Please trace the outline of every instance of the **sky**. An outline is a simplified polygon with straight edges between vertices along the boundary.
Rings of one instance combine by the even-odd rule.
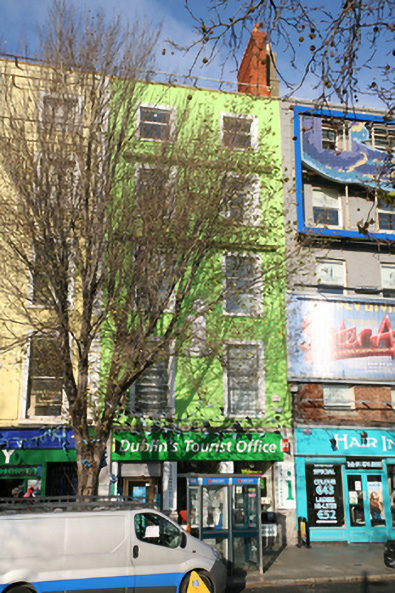
[[[193,53],[186,54],[171,47],[165,41],[170,39],[181,46],[189,46],[196,38],[195,23],[185,8],[183,0],[74,0],[74,4],[78,6],[84,5],[91,10],[102,8],[107,15],[119,14],[130,21],[146,18],[153,28],[162,25],[162,33],[157,60],[158,71],[180,75],[189,72],[193,59]],[[3,52],[21,55],[21,39],[24,34],[32,51],[37,49],[37,36],[36,27],[44,22],[48,7],[53,0],[0,0],[0,47]],[[236,90],[237,70],[235,63],[230,60],[223,67],[227,53],[226,48],[220,51],[215,60],[206,65],[202,64],[203,53],[193,71],[194,75],[207,79],[230,81],[233,84],[221,86],[226,90]],[[280,46],[272,48],[277,52],[278,66],[286,76],[296,81],[300,78],[301,73],[291,69],[287,55]],[[298,90],[296,96],[302,99],[313,99],[317,92],[310,77],[302,89]],[[209,0],[189,0],[191,6],[199,15],[208,16]],[[199,86],[218,87],[218,83],[200,79]],[[314,6],[327,2],[315,0],[304,0]],[[370,99],[371,106],[375,107],[380,106]],[[231,0],[232,5],[237,7],[237,0]],[[330,0],[332,5],[343,0]],[[307,58],[301,49],[301,59]],[[178,78],[175,82],[182,83],[187,82]],[[243,58],[241,49],[237,59]],[[282,92],[286,92],[284,86],[281,86]],[[166,50],[162,56],[162,49]]]
[[[161,26],[162,32],[157,61],[159,70],[170,73],[181,74],[189,72],[193,59],[193,54],[185,55],[185,52],[175,50],[165,41],[170,39],[182,47],[188,46],[196,37],[193,20],[185,8],[183,0],[75,0],[74,5],[80,6],[84,5],[91,10],[102,8],[110,18],[114,14],[123,16],[131,22],[136,18],[140,20],[146,19],[155,28]],[[20,42],[24,34],[32,50],[37,49],[37,34],[36,27],[45,21],[48,7],[53,0],[0,0],[0,38],[3,42],[1,47],[3,52],[20,55],[23,46]],[[225,76],[231,81],[236,81],[236,74],[233,66],[226,69],[226,73],[222,73],[222,65],[223,59],[219,56],[215,62],[204,68],[200,60],[200,67],[194,70],[195,74],[206,78],[221,79]],[[206,0],[191,0],[200,10],[207,4]],[[167,49],[165,55],[161,55],[163,48]]]

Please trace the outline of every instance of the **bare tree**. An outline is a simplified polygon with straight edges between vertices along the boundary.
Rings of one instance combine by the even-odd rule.
[[[68,3],[57,0],[41,33],[42,53],[38,62],[4,61],[2,77],[3,108],[0,157],[3,174],[1,186],[2,260],[1,288],[5,305],[1,312],[3,349],[19,348],[30,332],[30,362],[36,372],[30,386],[30,393],[60,393],[62,385],[67,399],[66,409],[57,403],[65,423],[73,428],[76,446],[79,496],[95,494],[101,464],[114,421],[125,403],[129,387],[154,363],[170,350],[175,354],[190,344],[193,321],[220,302],[226,291],[230,299],[233,286],[223,287],[221,255],[224,246],[239,248],[240,234],[235,228],[241,180],[252,174],[267,174],[265,207],[260,228],[243,226],[243,249],[260,250],[263,237],[274,237],[273,220],[281,221],[282,212],[275,180],[280,174],[280,166],[267,146],[265,159],[258,161],[253,151],[237,151],[220,148],[209,117],[201,108],[199,125],[188,115],[192,94],[184,93],[185,102],[177,110],[177,125],[169,125],[161,142],[140,142],[139,137],[143,124],[147,135],[164,134],[148,118],[136,128],[136,108],[149,87],[140,80],[140,71],[149,69],[157,38],[136,22],[130,30],[117,19],[107,25],[103,14],[75,13]],[[264,273],[271,282],[282,274],[283,243],[277,240],[265,247],[273,253]],[[50,377],[43,380],[40,374],[40,348],[48,358]],[[98,342],[102,352],[99,369],[96,358]]]
[[[351,0],[332,2],[329,8],[326,3],[298,0],[242,0],[235,2],[228,0],[210,0],[207,17],[197,16],[198,11],[189,0],[185,0],[185,5],[195,20],[199,38],[195,45],[201,45],[197,60],[205,51],[210,57],[203,57],[206,62],[222,49],[230,57],[237,58],[256,22],[261,22],[262,30],[267,33],[267,41],[275,51],[282,52],[277,64],[278,73],[289,92],[296,92],[307,79],[310,85],[315,87],[317,101],[338,101],[351,106],[363,96],[380,98],[390,117],[393,117],[393,64],[394,50],[393,39],[395,27],[393,2],[389,0]]]

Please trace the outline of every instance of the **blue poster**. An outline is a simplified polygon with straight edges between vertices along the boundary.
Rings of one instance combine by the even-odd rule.
[[[344,382],[355,381],[387,382],[395,380],[395,302],[375,300],[344,298],[329,298],[295,295],[287,295],[288,367],[289,379],[308,381],[325,380]]]

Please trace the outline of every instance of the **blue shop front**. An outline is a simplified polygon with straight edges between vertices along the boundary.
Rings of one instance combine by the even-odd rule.
[[[348,429],[341,427],[324,427],[318,428],[302,427],[295,429],[295,459],[297,506],[297,516],[307,519],[310,530],[310,541],[378,542],[395,538],[395,430],[371,428]]]

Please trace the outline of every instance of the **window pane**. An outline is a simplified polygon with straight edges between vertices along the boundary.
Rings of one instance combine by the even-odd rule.
[[[226,198],[226,207],[225,211],[228,218],[234,222],[240,224],[255,224],[259,223],[260,215],[259,182],[259,177],[252,176],[243,178],[231,177],[229,176],[225,183],[228,187]]]
[[[259,410],[259,345],[227,345],[227,365],[228,387],[228,410],[231,415],[241,415],[244,413]]]
[[[382,287],[388,289],[395,290],[395,266],[382,264],[381,267]]]
[[[228,147],[234,148],[245,149],[251,147],[251,120],[246,118],[230,117],[224,116],[222,124],[223,126],[223,144]]]
[[[313,213],[314,223],[322,225],[339,226],[339,212],[340,202],[338,192],[327,187],[325,190],[320,188],[314,188],[312,192],[313,208]]]
[[[155,414],[168,411],[168,391],[169,375],[168,370],[169,358],[164,359],[155,363],[148,369],[144,373],[135,384],[135,408],[138,412]]]
[[[61,414],[62,401],[62,388],[63,380],[62,376],[59,343],[58,339],[45,337],[31,339],[29,370],[28,393],[28,416],[58,416]]]
[[[353,390],[349,386],[337,385],[323,385],[323,391],[324,407],[339,408],[353,408],[354,406]]]
[[[316,268],[318,288],[324,290],[336,288],[338,292],[342,293],[345,285],[345,269],[344,262],[330,261],[323,260],[317,262],[317,266]]]
[[[140,107],[140,126],[139,130],[140,138],[159,140],[168,140],[170,136],[170,119],[171,113],[169,110]]]
[[[261,293],[260,289],[259,278],[257,271],[257,261],[255,256],[235,254],[230,254],[225,257],[226,286],[225,303],[226,313],[244,315],[256,314],[259,310]]]
[[[328,149],[335,150],[336,148],[336,141],[337,135],[335,130],[327,126],[323,125],[322,128],[322,148],[324,149]]]

